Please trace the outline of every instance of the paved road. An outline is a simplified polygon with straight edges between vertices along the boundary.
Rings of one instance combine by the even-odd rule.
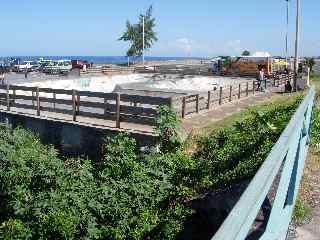
[[[297,240],[320,240],[320,206],[313,210],[313,214],[314,216],[310,223],[307,224],[302,226],[298,227],[296,231],[297,231]]]

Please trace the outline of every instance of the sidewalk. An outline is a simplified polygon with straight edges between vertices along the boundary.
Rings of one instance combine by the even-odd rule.
[[[264,92],[256,92],[255,96],[250,96],[245,98],[218,106],[213,107],[210,111],[205,112],[195,115],[190,118],[187,118],[182,121],[182,126],[184,130],[188,133],[196,129],[202,128],[207,126],[215,122],[223,119],[228,116],[241,111],[249,107],[269,100],[273,97],[279,95],[278,92],[282,89],[276,88],[272,88]]]

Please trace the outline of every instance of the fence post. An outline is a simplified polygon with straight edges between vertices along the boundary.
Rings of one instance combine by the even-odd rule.
[[[40,116],[40,102],[39,91],[39,87],[37,87],[36,90],[36,95],[37,109],[37,116]]]
[[[246,95],[248,98],[249,90],[249,83],[247,81],[246,86]]]
[[[72,91],[72,96],[73,110],[73,121],[76,121],[76,95],[75,97],[76,94],[74,88]]]
[[[253,96],[255,93],[255,81],[253,81]]]
[[[239,83],[238,95],[238,99],[240,99],[241,95],[241,84]]]
[[[208,91],[208,98],[207,109],[209,110],[210,109],[211,99],[211,91]]]
[[[219,105],[223,104],[222,103],[222,95],[223,89],[224,88],[220,87],[219,96]]]
[[[7,102],[7,111],[10,111],[10,86],[11,85],[7,84],[6,89],[6,96],[7,100],[6,98]]]
[[[196,112],[199,113],[199,94],[197,94],[196,97]]]
[[[80,96],[78,92],[77,93],[77,97],[76,104],[77,108],[76,109],[78,115],[80,111]]]
[[[16,90],[14,88],[13,91],[13,103],[15,103]]]
[[[233,101],[232,100],[232,85],[230,85],[229,99],[229,102]]]
[[[116,98],[116,128],[120,128],[120,93],[117,93]]]
[[[53,88],[53,109],[55,109],[56,105],[56,94]]]
[[[185,95],[182,99],[182,118],[185,118],[186,112],[186,99]]]

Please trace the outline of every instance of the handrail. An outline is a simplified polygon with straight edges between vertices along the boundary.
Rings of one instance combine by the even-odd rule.
[[[282,168],[280,180],[266,229],[260,239],[272,240],[273,239],[285,239],[293,211],[303,170],[305,159],[307,154],[308,146],[309,130],[311,122],[311,117],[315,94],[315,89],[311,88],[308,94],[300,105],[292,118],[268,156],[252,180],[247,188],[222,225],[211,240],[242,240],[246,238],[259,211],[280,169]]]

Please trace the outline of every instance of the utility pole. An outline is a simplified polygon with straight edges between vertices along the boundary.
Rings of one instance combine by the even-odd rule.
[[[299,62],[299,44],[300,26],[300,0],[297,0],[297,5],[296,22],[296,32],[295,49],[295,54],[294,71],[294,75],[293,90],[296,91],[297,91],[297,82],[298,78]]]
[[[289,59],[288,52],[288,42],[289,26],[289,12],[290,0],[286,0],[287,4],[286,8],[287,7],[286,11],[287,9],[286,24],[286,37],[285,54],[286,59],[287,63]]]
[[[143,65],[144,68],[145,64],[145,18],[143,15],[143,24],[142,28],[143,28],[142,34],[143,40],[143,49],[142,55]]]

